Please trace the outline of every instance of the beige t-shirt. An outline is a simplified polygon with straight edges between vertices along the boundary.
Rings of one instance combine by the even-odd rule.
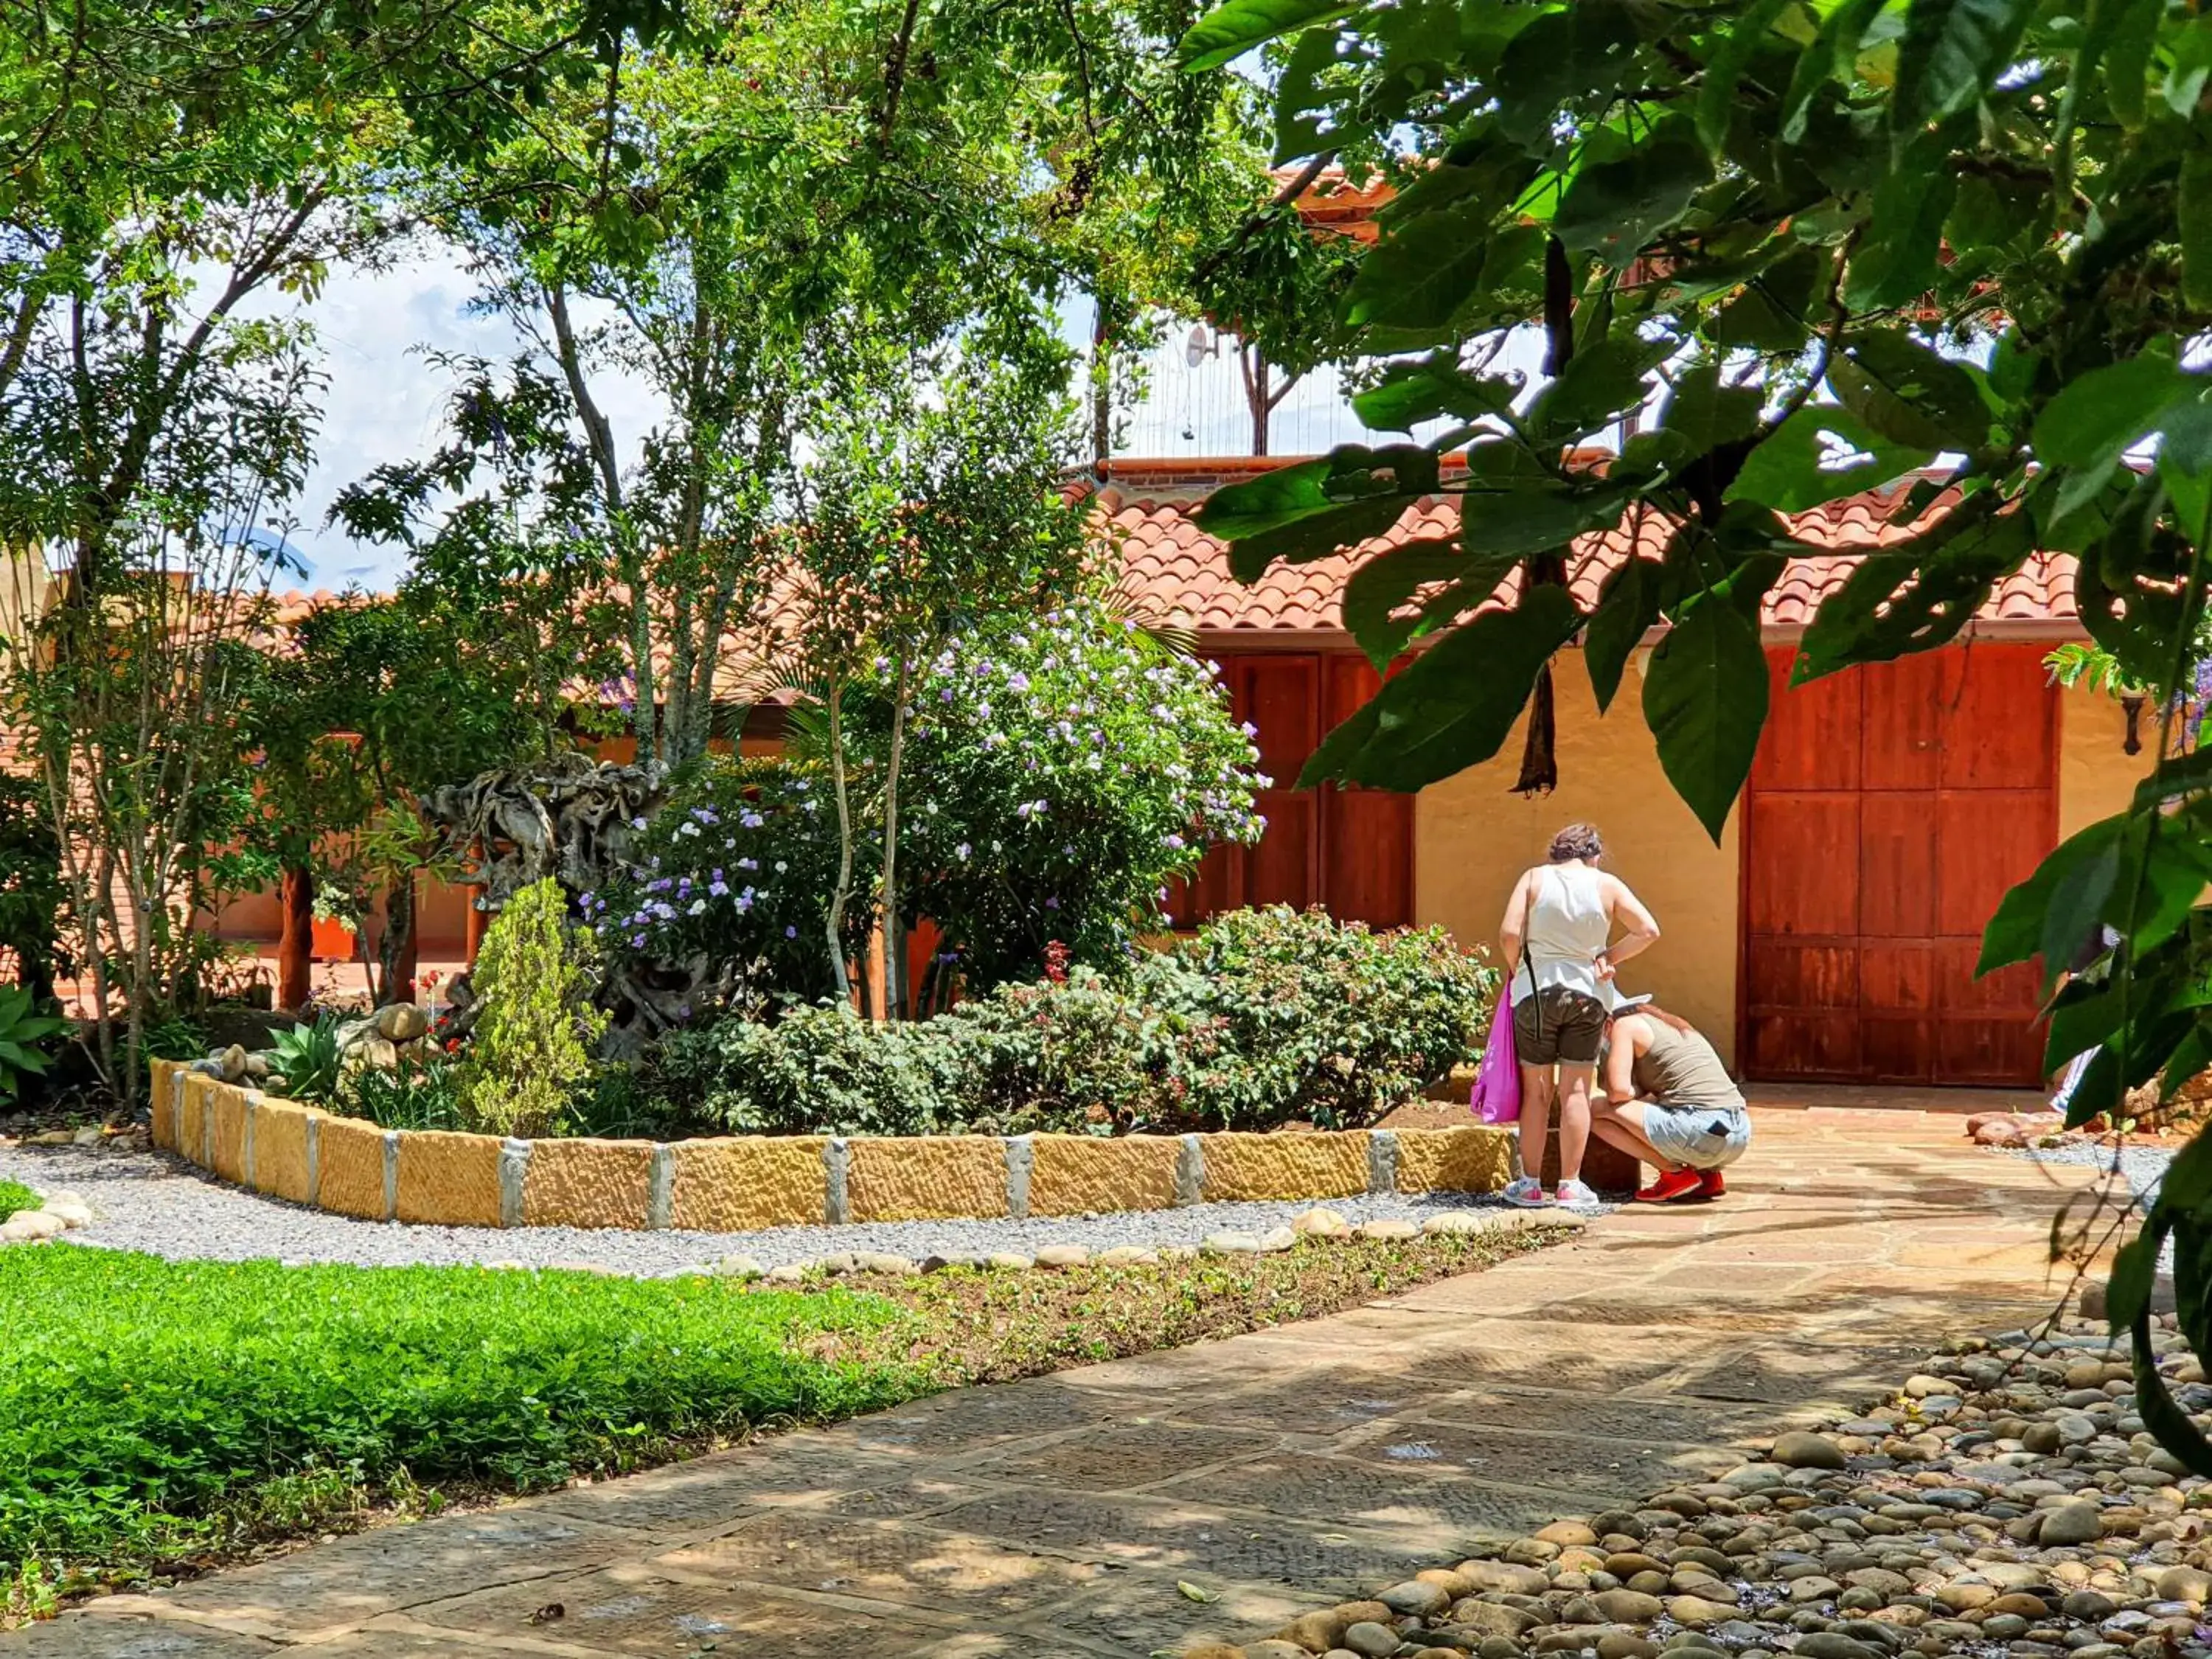
[[[1682,1034],[1657,1018],[1645,1019],[1654,1036],[1650,1048],[1634,1057],[1632,1074],[1638,1095],[1671,1108],[1742,1109],[1746,1103],[1715,1049],[1700,1033]]]

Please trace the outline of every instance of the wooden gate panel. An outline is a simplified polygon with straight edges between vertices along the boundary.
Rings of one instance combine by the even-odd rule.
[[[1756,1076],[1952,1084],[2034,1084],[2039,1071],[2036,970],[2031,965],[1976,981],[1981,931],[2008,890],[2033,872],[2056,839],[2057,702],[2036,645],[1976,642],[1865,668],[1787,690],[1788,650],[1769,653],[1777,695],[1744,808],[1742,1044],[1747,1069]]]

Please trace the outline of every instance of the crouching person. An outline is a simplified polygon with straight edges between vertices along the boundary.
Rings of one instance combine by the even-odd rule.
[[[1688,1022],[1647,1004],[1623,1009],[1610,1021],[1601,1074],[1605,1099],[1593,1104],[1592,1132],[1607,1143],[1654,1167],[1657,1177],[1636,1197],[1648,1202],[1717,1198],[1726,1192],[1723,1170],[1743,1154],[1752,1133],[1746,1103],[1715,1049]]]

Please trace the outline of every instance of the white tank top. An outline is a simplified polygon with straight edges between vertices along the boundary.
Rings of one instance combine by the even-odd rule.
[[[1548,866],[1540,872],[1525,930],[1522,964],[1514,981],[1513,1001],[1522,1001],[1541,986],[1566,985],[1603,1000],[1594,959],[1609,941],[1611,925],[1599,872],[1586,866]]]

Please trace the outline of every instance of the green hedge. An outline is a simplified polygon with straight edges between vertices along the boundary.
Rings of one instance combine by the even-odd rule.
[[[39,1208],[42,1201],[30,1188],[9,1181],[0,1180],[0,1222],[19,1211]]]
[[[805,1357],[819,1333],[873,1330],[899,1316],[891,1304],[867,1296],[751,1294],[725,1280],[636,1281],[578,1273],[183,1263],[109,1251],[52,1247],[0,1252],[0,1588],[11,1577],[144,1561],[191,1548],[233,1504],[289,1475],[331,1469],[355,1481],[479,1482],[523,1490],[633,1464],[659,1442],[716,1434],[773,1419],[835,1419],[888,1405],[930,1386],[906,1364],[832,1364]]]
[[[1007,987],[914,1025],[870,1025],[834,1006],[793,1009],[771,1024],[736,1019],[670,1039],[659,1057],[660,1080],[675,1102],[702,1118],[738,1133],[908,1134],[956,1131],[1176,1132],[1193,1128],[1268,1129],[1295,1120],[1334,1129],[1369,1126],[1459,1064],[1475,1059],[1498,977],[1484,961],[1461,951],[1441,930],[1381,932],[1279,908],[1227,915],[1166,951],[1137,953],[1125,973],[1109,976],[1077,968],[1062,981]]]

